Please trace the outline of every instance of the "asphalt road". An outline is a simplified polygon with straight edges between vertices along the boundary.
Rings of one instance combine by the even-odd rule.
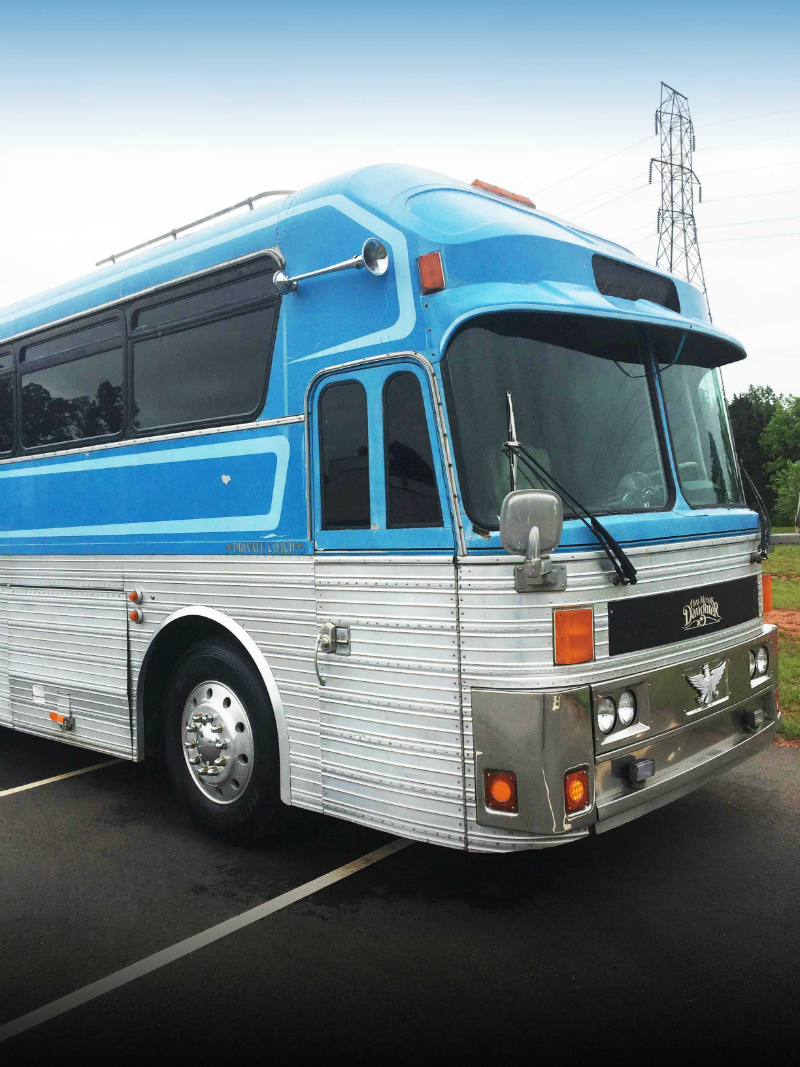
[[[771,540],[777,544],[800,544],[800,534],[792,533],[785,534],[771,534]]]
[[[774,747],[690,796],[601,837],[546,851],[486,857],[415,844],[216,941],[23,1033],[0,1047],[0,1058],[16,1067],[52,1056],[112,1062],[221,1062],[445,1062],[482,1059],[502,1066],[559,1054],[559,1063],[613,1058],[625,1064],[743,1053],[796,1058],[800,879],[800,750]],[[392,840],[386,835],[304,812],[278,840],[250,849],[231,848],[194,830],[157,771],[119,764],[0,798],[0,1025],[342,866]],[[0,729],[0,791],[99,762],[103,757]]]

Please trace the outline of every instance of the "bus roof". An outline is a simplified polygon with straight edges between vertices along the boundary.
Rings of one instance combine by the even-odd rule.
[[[308,270],[352,256],[372,227],[370,221],[381,220],[407,251],[407,262],[430,250],[445,249],[448,287],[455,288],[490,282],[505,285],[536,287],[539,295],[549,287],[560,311],[572,306],[592,312],[600,295],[591,276],[592,256],[599,254],[671,280],[680,296],[680,315],[640,300],[660,320],[676,325],[687,318],[719,337],[725,336],[709,326],[703,295],[691,285],[653,268],[623,247],[533,207],[435,173],[409,166],[384,164],[356,170],[193,231],[180,238],[151,247],[53,289],[0,310],[0,339],[6,339],[136,295],[164,283],[276,246],[285,256],[289,274]],[[618,314],[626,314],[633,301],[611,301]],[[315,212],[314,225],[309,227],[308,212]],[[300,212],[305,216],[303,226],[295,223]]]

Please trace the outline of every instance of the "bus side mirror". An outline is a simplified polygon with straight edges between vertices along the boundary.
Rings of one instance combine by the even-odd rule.
[[[508,494],[502,504],[500,520],[501,543],[506,551],[514,555],[525,554],[525,564],[515,567],[515,583],[518,592],[541,590],[549,591],[566,589],[566,566],[552,564],[547,557],[560,542],[563,523],[563,508],[561,500],[555,493],[545,490],[517,490]]]

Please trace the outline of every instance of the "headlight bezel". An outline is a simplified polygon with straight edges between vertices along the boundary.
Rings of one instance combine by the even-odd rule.
[[[756,677],[763,677],[768,673],[770,662],[769,651],[767,646],[762,644],[755,650],[755,659]]]
[[[612,696],[604,696],[598,701],[595,715],[596,723],[601,736],[606,737],[612,733],[617,723],[617,703]],[[602,720],[610,714],[610,725],[606,728],[603,727]]]
[[[627,728],[634,724],[636,720],[638,711],[638,705],[635,692],[630,689],[625,689],[616,702],[617,706],[617,720],[621,728]],[[631,711],[630,717],[626,719],[623,715],[623,707]]]

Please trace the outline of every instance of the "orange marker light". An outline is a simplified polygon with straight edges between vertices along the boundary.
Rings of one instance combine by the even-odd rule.
[[[574,664],[588,662],[594,658],[593,612],[591,608],[557,610],[554,612],[555,664]]]
[[[422,291],[423,295],[438,292],[446,288],[440,252],[431,252],[418,257],[418,266]]]
[[[773,611],[773,597],[772,574],[766,573],[762,573],[761,578],[762,586],[763,614]]]
[[[517,787],[516,775],[509,771],[494,771],[486,770],[484,774],[485,800],[487,808],[514,813],[518,812]]]
[[[49,718],[53,721],[59,724],[63,725],[66,720],[65,716],[55,712],[49,712]]]
[[[566,773],[564,781],[565,805],[568,813],[573,813],[585,809],[589,802],[589,786],[587,770],[582,769]]]
[[[527,197],[521,194],[517,194],[500,187],[490,184],[476,178],[472,183],[473,186],[483,189],[494,194],[526,205],[535,208],[534,202]]]

